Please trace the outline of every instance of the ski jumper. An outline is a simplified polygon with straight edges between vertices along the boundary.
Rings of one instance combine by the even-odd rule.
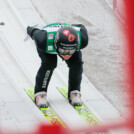
[[[77,31],[79,36],[80,42],[77,50],[72,56],[69,60],[65,60],[65,61],[69,68],[69,72],[68,85],[69,93],[68,91],[69,95],[71,91],[76,90],[80,91],[80,87],[82,78],[83,68],[82,54],[80,50],[84,48],[88,45],[88,37],[86,28],[81,24],[73,24],[71,25],[63,23],[55,23],[46,26],[41,29],[33,28],[35,27],[29,27],[27,28],[27,32],[35,42],[37,49],[38,54],[41,59],[41,65],[37,73],[36,78],[35,89],[35,93],[37,93],[43,91],[47,92],[48,85],[49,83],[54,70],[57,66],[57,55],[58,55],[62,58],[56,51],[54,44],[54,38],[58,29],[62,27],[69,26],[75,28]]]

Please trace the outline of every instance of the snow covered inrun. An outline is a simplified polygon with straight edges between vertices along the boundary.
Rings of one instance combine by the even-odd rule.
[[[33,88],[34,86],[36,74],[40,65],[40,60],[38,56],[34,42],[30,38],[27,42],[23,42],[26,35],[26,28],[28,25],[39,24],[37,28],[41,28],[49,23],[62,22],[73,24],[78,23],[84,24],[88,28],[89,44],[87,48],[83,50],[84,72],[81,88],[82,100],[98,120],[103,123],[120,121],[125,115],[126,110],[125,103],[122,101],[127,92],[123,92],[120,85],[124,85],[124,80],[122,76],[124,75],[122,65],[126,64],[123,56],[121,53],[125,41],[120,39],[125,36],[122,33],[122,29],[119,30],[117,23],[118,21],[114,15],[103,0],[65,0],[67,1],[59,0],[0,0],[0,20],[6,24],[4,25],[0,25],[0,94],[0,129],[5,130],[5,128],[13,130],[17,130],[34,131],[42,121],[42,123],[50,124],[41,113],[28,96],[24,90],[26,88]],[[68,69],[63,61],[59,57],[58,62],[58,66],[55,70],[48,88],[48,100],[51,106],[66,125],[71,129],[75,128],[88,126],[86,122],[82,119],[68,102],[56,89],[56,86],[67,86],[68,80]]]

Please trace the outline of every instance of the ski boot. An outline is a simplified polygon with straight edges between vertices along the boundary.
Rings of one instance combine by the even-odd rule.
[[[40,92],[39,92],[34,95],[35,99],[35,101],[36,105],[40,108],[47,108],[48,107],[48,103],[46,99],[47,93],[44,91]]]
[[[81,97],[81,93],[77,90],[73,90],[75,91],[71,91],[69,100],[72,105],[75,106],[81,106],[82,104]]]

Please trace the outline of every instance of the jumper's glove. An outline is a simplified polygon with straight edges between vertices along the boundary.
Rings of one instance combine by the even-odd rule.
[[[32,37],[32,35],[33,31],[37,29],[37,28],[32,27],[28,26],[27,29],[27,34]]]
[[[32,38],[32,34],[34,30],[36,30],[35,26],[36,27],[39,25],[37,24],[36,24],[32,26],[28,26],[27,29],[27,34],[25,38],[24,37],[24,41],[27,41],[31,36]]]

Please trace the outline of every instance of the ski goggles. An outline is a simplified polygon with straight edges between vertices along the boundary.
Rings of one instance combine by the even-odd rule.
[[[68,50],[64,50],[66,49],[59,48],[58,50],[61,55],[71,55],[75,53],[76,49]]]

